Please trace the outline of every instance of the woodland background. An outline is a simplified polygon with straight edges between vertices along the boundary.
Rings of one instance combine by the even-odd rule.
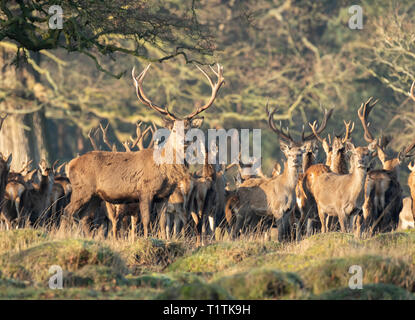
[[[181,115],[187,114],[210,96],[210,88],[206,80],[192,63],[210,64],[218,62],[223,65],[226,82],[214,104],[205,114],[204,128],[262,128],[263,171],[268,174],[275,161],[281,158],[277,136],[267,127],[265,104],[280,108],[279,117],[297,138],[303,124],[321,118],[323,108],[335,108],[334,114],[327,131],[332,134],[343,131],[343,120],[354,120],[356,125],[352,140],[358,145],[365,144],[357,113],[358,106],[372,96],[380,100],[371,117],[372,130],[377,137],[382,133],[395,137],[389,146],[397,152],[415,137],[415,103],[408,98],[408,92],[415,75],[415,1],[383,1],[230,0],[189,1],[185,0],[91,1],[16,1],[0,0],[0,110],[10,113],[0,133],[0,149],[3,154],[13,153],[13,168],[20,168],[25,159],[33,159],[35,164],[43,157],[51,163],[58,159],[65,161],[93,149],[86,137],[91,128],[110,122],[109,137],[122,150],[121,144],[134,134],[136,120],[163,125],[161,117],[137,101],[131,75],[132,66],[141,71],[151,60],[152,66],[146,78],[145,87],[153,101]],[[64,26],[62,30],[48,29],[48,8],[54,4],[62,5]],[[351,30],[348,26],[350,6],[357,4],[363,7],[363,30]],[[402,178],[407,169],[403,165]]]

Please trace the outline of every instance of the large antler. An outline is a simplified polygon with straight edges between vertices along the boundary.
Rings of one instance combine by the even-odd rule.
[[[210,107],[213,103],[216,98],[217,95],[219,90],[224,82],[223,72],[223,68],[224,67],[219,64],[217,64],[217,71],[215,71],[211,66],[210,68],[217,78],[217,82],[213,84],[213,82],[207,73],[201,68],[197,65],[196,66],[205,76],[208,80],[212,90],[211,96],[208,102],[204,105],[200,107],[192,113],[188,115],[184,118],[189,119],[190,119],[194,117]]]
[[[271,129],[278,134],[279,137],[287,142],[292,144],[297,145],[298,144],[294,141],[289,132],[289,130],[287,127],[287,133],[284,133],[281,122],[280,123],[280,128],[278,129],[275,124],[274,119],[274,115],[278,109],[276,108],[272,109],[274,110],[270,112],[269,108],[268,107],[268,101],[266,105],[266,110],[268,117],[268,123]]]
[[[135,67],[133,67],[132,71],[132,75],[136,89],[136,93],[139,100],[144,104],[148,106],[154,110],[160,113],[164,116],[168,117],[172,120],[178,120],[178,119],[174,114],[170,113],[168,109],[166,108],[162,108],[153,103],[144,93],[142,86],[142,83],[147,72],[151,64],[149,64],[136,78],[135,73]]]
[[[378,101],[379,100],[377,100],[372,103],[371,104],[373,97],[371,97],[363,104],[362,102],[361,106],[358,111],[358,116],[362,124],[364,131],[364,138],[367,142],[371,143],[375,140],[368,127],[369,127],[370,123],[368,123],[368,117],[370,113]]]
[[[137,96],[140,101],[154,110],[155,110],[163,115],[168,117],[172,120],[180,120],[180,118],[176,116],[167,109],[169,108],[162,108],[153,103],[150,99],[146,96],[142,87],[142,83],[147,72],[151,64],[149,64],[136,78],[135,73],[135,66],[132,71],[132,76],[135,84]],[[203,69],[196,65],[196,66],[205,76],[207,78],[212,89],[212,93],[210,98],[208,102],[202,106],[198,108],[193,112],[182,119],[190,119],[194,117],[210,107],[213,103],[217,95],[219,90],[224,82],[223,71],[223,66],[217,64],[217,72],[211,66],[211,69],[218,79],[216,83],[213,83],[212,79],[208,75]]]
[[[310,135],[304,136],[304,128],[303,126],[302,137],[302,142],[313,140],[316,138],[318,138],[318,135],[322,133],[325,129],[327,125],[328,121],[332,115],[334,109],[330,109],[330,110],[325,109],[324,112],[324,116],[321,124],[318,130],[315,130],[316,126],[316,121],[314,121],[314,130],[312,127],[313,131],[309,134]],[[316,134],[317,132],[317,136]]]

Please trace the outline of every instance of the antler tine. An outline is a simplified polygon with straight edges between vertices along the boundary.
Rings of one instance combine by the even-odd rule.
[[[211,96],[208,102],[204,105],[200,107],[196,110],[190,114],[185,117],[186,119],[190,119],[194,117],[210,107],[212,105],[216,98],[219,91],[225,80],[223,76],[223,68],[224,67],[219,64],[217,64],[218,68],[217,72],[213,71],[217,77],[218,78],[216,83],[213,83],[212,79],[211,79],[205,71],[197,65],[196,66],[208,80],[212,90]]]
[[[107,123],[107,125],[104,129],[101,123],[99,125],[103,135],[103,139],[104,143],[108,146],[110,150],[114,150],[114,145],[116,144],[112,145],[111,144],[108,139],[107,135],[107,131],[109,127],[109,123]]]
[[[52,165],[52,170],[55,174],[56,171],[55,166],[59,163],[59,159],[55,161]]]
[[[155,104],[149,99],[147,97],[144,92],[142,88],[142,83],[146,74],[149,69],[151,65],[151,62],[136,78],[135,73],[135,67],[133,67],[132,72],[132,77],[134,81],[137,96],[140,101],[154,110],[159,112],[160,113],[165,116],[167,116],[172,120],[178,120],[178,118],[173,114],[168,111],[168,109],[164,108],[164,109],[160,107]]]
[[[29,167],[29,165],[34,161],[32,160],[28,160],[30,161],[25,161],[27,162],[25,163],[20,171],[17,172],[21,174]],[[25,159],[27,160],[27,158]]]
[[[88,137],[90,141],[94,151],[95,149],[96,151],[99,150],[95,140],[94,139],[91,134],[93,130],[93,128],[91,128],[88,134]],[[96,131],[95,132],[96,134]]]
[[[127,142],[126,140],[123,144],[124,147],[126,152],[131,152],[131,148],[130,148],[128,140]]]
[[[353,132],[355,127],[355,123],[350,121],[348,122],[347,122],[344,120],[343,119],[346,130],[345,135],[346,136],[342,139],[342,143],[344,143],[348,140],[351,133]],[[351,129],[350,126],[350,125],[352,125]]]
[[[360,108],[358,110],[358,116],[362,124],[364,131],[364,139],[368,142],[370,143],[374,141],[373,135],[371,133],[368,128],[370,124],[368,122],[368,117],[370,113],[378,101],[378,100],[375,101],[371,104],[373,97],[370,97],[364,104],[362,103]]]
[[[415,101],[415,96],[414,92],[415,84],[415,80],[414,80],[411,86],[411,88],[409,94],[410,98],[414,101]]]
[[[136,139],[134,139],[130,138],[133,143],[131,146],[131,150],[132,149],[138,145],[138,149],[141,150],[145,149],[144,148],[143,143],[143,139],[144,139],[146,134],[150,131],[151,127],[150,126],[145,129],[143,133],[139,125],[137,125],[136,133],[137,135]]]
[[[320,136],[317,130],[316,131],[317,121],[315,120],[312,125],[310,122],[309,125],[314,135],[318,140],[319,141],[322,143],[323,143],[327,140],[324,138],[324,139],[320,137]]]
[[[274,108],[274,110],[270,112],[269,113],[268,105],[267,103],[266,110],[268,114],[268,123],[270,127],[274,132],[278,134],[281,139],[286,140],[286,142],[288,142],[296,145],[297,144],[292,138],[289,133],[288,131],[287,134],[283,132],[282,125],[281,121],[280,124],[280,129],[279,129],[275,126],[274,119],[274,115],[278,109],[279,108]]]
[[[331,117],[334,109],[333,108],[328,111],[327,109],[324,110],[324,114],[322,122],[317,131],[318,134],[321,134],[325,129],[327,125],[328,121]],[[312,133],[304,137],[304,135],[302,135],[302,142],[308,141],[310,140],[314,140],[316,137],[313,131]]]
[[[411,157],[415,155],[413,154],[408,154],[415,149],[415,141],[412,142],[412,143],[405,148],[403,152],[406,158],[407,157]]]
[[[56,171],[58,174],[61,170],[66,164],[66,162],[63,162],[56,170]]]

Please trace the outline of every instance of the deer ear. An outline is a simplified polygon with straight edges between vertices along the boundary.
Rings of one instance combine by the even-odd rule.
[[[171,120],[167,118],[165,118],[163,119],[164,125],[164,127],[170,130],[173,128],[174,121]]]
[[[345,145],[345,148],[346,152],[352,152],[356,149],[355,148],[354,144],[349,141],[347,141]]]
[[[191,119],[191,127],[194,128],[200,128],[202,126],[204,119],[204,117],[201,117],[197,118]]]

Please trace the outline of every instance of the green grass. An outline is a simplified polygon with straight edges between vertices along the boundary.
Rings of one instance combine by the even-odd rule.
[[[380,234],[368,239],[355,239],[352,235],[339,233],[318,234],[296,243],[282,243],[247,238],[236,240],[220,240],[201,247],[195,247],[192,239],[169,241],[151,238],[125,239],[106,239],[99,236],[85,238],[76,233],[47,232],[39,230],[23,229],[8,231],[0,231],[0,299],[347,299],[414,299],[415,285],[415,231]],[[64,290],[53,290],[48,288],[49,268],[53,265],[58,265],[63,268]],[[349,290],[348,283],[352,275],[348,272],[351,265],[361,266],[363,273],[363,289]]]

